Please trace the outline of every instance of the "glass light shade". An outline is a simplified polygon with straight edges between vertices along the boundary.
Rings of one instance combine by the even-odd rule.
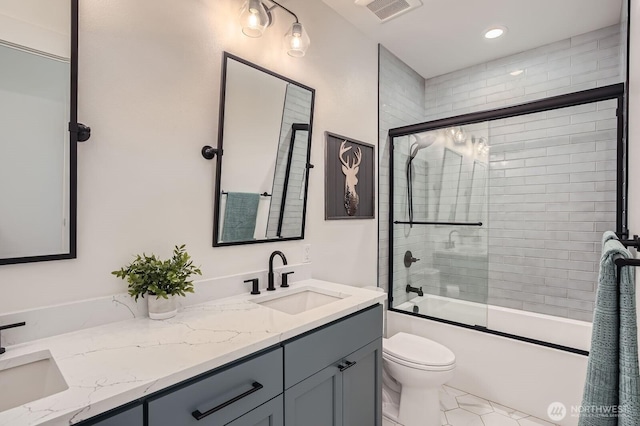
[[[267,10],[260,0],[247,0],[243,6],[240,17],[242,27],[242,31],[246,36],[254,38],[261,37],[264,31],[269,24],[270,20]]]
[[[485,138],[483,137],[479,139],[479,140],[476,147],[477,148],[477,152],[482,155],[487,155],[489,152],[489,147]]]
[[[462,144],[466,143],[467,137],[465,132],[461,129],[459,129],[455,134],[453,138],[453,139],[456,144]]]
[[[290,30],[285,34],[285,45],[287,52],[290,56],[297,57],[303,57],[305,54],[310,44],[310,39],[304,28],[301,23],[296,22],[292,26]]]

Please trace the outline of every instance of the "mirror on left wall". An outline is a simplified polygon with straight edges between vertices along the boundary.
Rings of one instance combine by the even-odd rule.
[[[76,258],[76,144],[78,140],[77,107],[77,20],[78,0],[0,0],[0,265]]]

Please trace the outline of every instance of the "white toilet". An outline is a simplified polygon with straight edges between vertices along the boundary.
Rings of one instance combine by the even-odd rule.
[[[455,366],[455,355],[451,350],[440,344],[425,338],[401,332],[387,339],[383,339],[383,415],[405,426],[437,426],[441,424],[440,415],[439,388],[453,377]]]

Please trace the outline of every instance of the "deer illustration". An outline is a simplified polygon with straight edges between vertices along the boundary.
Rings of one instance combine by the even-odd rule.
[[[354,152],[353,164],[350,164],[350,158],[348,155],[343,159],[343,155],[348,151],[352,149],[352,146],[346,147],[346,140],[341,143],[339,158],[342,165],[342,171],[345,176],[345,186],[344,205],[348,215],[352,216],[356,214],[359,202],[359,197],[356,191],[356,185],[358,184],[358,180],[357,176],[362,157],[362,152],[360,147],[357,148],[357,152]]]

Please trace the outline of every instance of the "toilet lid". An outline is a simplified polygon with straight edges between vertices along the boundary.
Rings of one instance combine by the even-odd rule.
[[[383,352],[401,360],[418,365],[431,366],[447,366],[455,363],[455,355],[450,349],[434,341],[415,335],[400,332],[388,339],[384,339]]]

